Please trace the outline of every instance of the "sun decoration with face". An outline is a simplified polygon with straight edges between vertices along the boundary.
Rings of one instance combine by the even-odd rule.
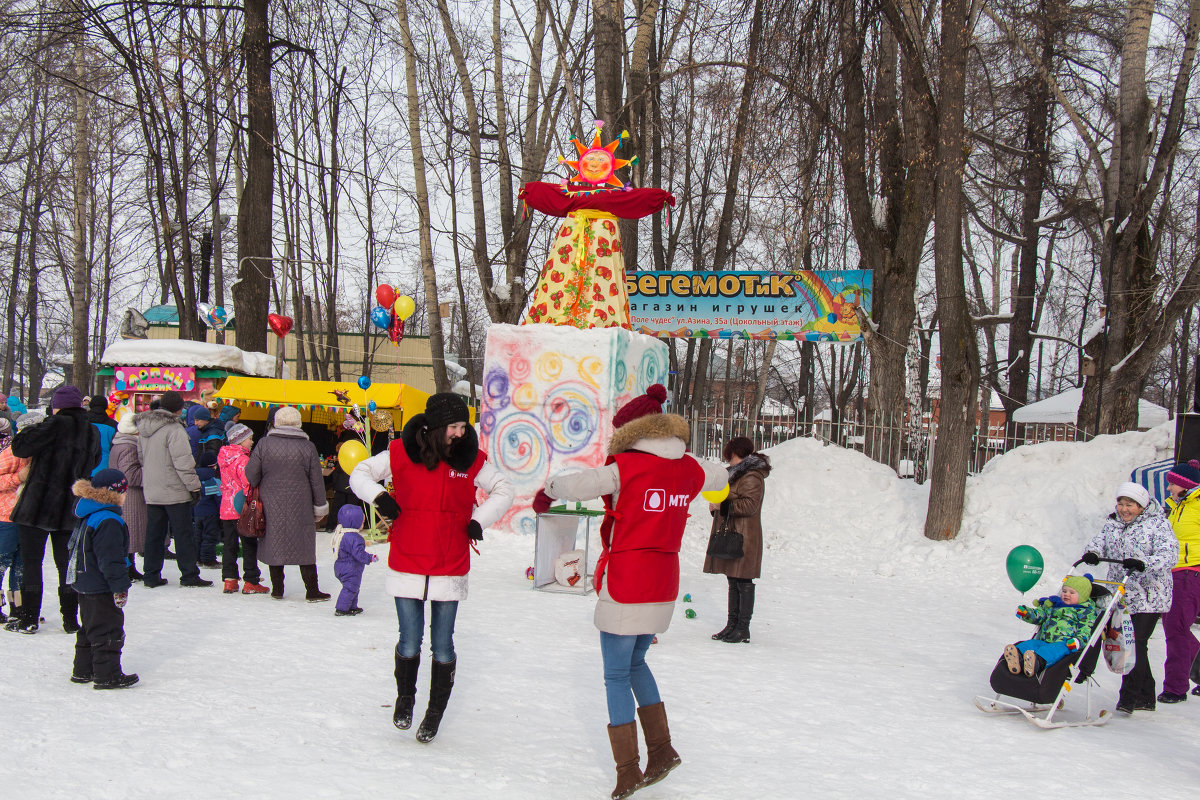
[[[571,139],[578,153],[578,160],[567,160],[560,155],[559,161],[574,169],[576,174],[562,184],[564,191],[569,194],[589,194],[600,191],[608,191],[610,186],[617,189],[627,189],[626,185],[615,174],[617,169],[636,163],[637,157],[628,160],[616,158],[614,154],[624,139],[628,138],[628,133],[624,132],[615,140],[606,145],[602,144],[601,132],[604,122],[596,119],[592,144],[585,145],[577,138]]]

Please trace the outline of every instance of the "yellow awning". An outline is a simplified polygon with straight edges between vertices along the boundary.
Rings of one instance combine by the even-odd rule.
[[[326,412],[303,415],[314,422],[336,422],[344,410],[357,404],[363,413],[367,413],[369,401],[374,401],[379,409],[391,412],[398,430],[410,416],[423,412],[429,395],[406,384],[374,383],[365,391],[355,383],[345,382],[293,380],[230,376],[224,382],[214,396],[243,409],[243,416],[250,419],[265,418],[267,407],[281,405],[295,406],[303,412]],[[255,408],[262,409],[261,415],[253,412]]]

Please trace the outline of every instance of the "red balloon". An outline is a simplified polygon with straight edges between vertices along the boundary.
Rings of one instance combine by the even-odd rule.
[[[381,284],[377,289],[375,295],[379,305],[389,310],[391,310],[396,298],[396,294],[393,287],[386,284]]]
[[[271,330],[281,339],[292,329],[293,323],[293,319],[289,317],[275,314],[268,314],[268,324]]]
[[[405,321],[393,315],[392,321],[388,331],[389,338],[393,344],[398,344],[402,339],[404,335]]]

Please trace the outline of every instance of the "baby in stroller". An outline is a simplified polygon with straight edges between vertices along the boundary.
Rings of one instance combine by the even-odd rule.
[[[1054,664],[1085,646],[1093,630],[1099,610],[1091,598],[1092,584],[1090,575],[1077,576],[1071,575],[1064,579],[1059,595],[1039,599],[1034,606],[1019,605],[1016,612],[1017,616],[1025,621],[1040,626],[1033,638],[1005,646],[1003,656],[1009,671],[1016,676],[1023,671],[1026,676],[1032,677],[1046,667]]]

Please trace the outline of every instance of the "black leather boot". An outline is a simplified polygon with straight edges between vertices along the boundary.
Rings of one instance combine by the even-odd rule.
[[[299,568],[304,585],[306,589],[306,599],[309,603],[328,601],[331,595],[320,590],[318,584],[318,577],[316,565],[301,565]]]
[[[453,686],[455,674],[456,660],[444,663],[433,660],[429,704],[425,715],[417,731],[416,739],[423,743],[428,743],[435,738]]]
[[[755,596],[755,586],[752,581],[747,580],[738,582],[739,600],[739,611],[736,627],[728,633],[723,640],[728,643],[745,643],[750,641],[750,634],[749,625],[753,612]]]
[[[720,631],[710,637],[714,640],[722,641],[736,626],[738,615],[740,595],[736,582],[731,579],[728,582],[728,614],[726,626]]]
[[[393,722],[396,727],[401,730],[408,730],[411,726],[415,701],[416,681],[420,663],[420,655],[410,658],[404,658],[396,651],[395,656],[395,674],[397,690],[397,698],[394,709]]]
[[[78,597],[74,589],[70,587],[59,587],[58,592],[64,631],[70,634],[77,633],[81,627],[78,620]]]

